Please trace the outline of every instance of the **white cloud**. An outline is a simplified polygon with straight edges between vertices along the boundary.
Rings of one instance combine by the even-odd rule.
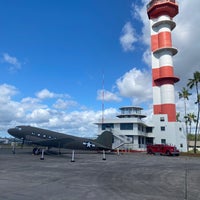
[[[13,118],[18,119],[23,116],[24,116],[24,112],[23,108],[20,107],[20,103],[16,102],[12,100],[12,97],[18,93],[18,91],[15,87],[11,85],[3,84],[4,85],[0,85],[0,122],[3,124],[0,125],[3,125],[5,123],[12,121]]]
[[[24,98],[20,101],[24,104],[30,104],[28,105],[32,104],[30,105],[37,104],[39,101],[40,103],[40,100],[36,98],[27,97],[25,98]]]
[[[11,85],[6,84],[2,84],[1,86],[0,84],[0,100],[6,99],[10,99],[11,97],[12,96],[18,93],[18,90],[16,89],[17,88]]]
[[[180,81],[177,86],[180,88],[184,87],[187,83],[189,78],[193,78],[193,73],[200,70],[200,61],[199,56],[200,48],[200,44],[198,40],[200,33],[200,26],[198,25],[200,21],[199,9],[200,5],[200,1],[190,1],[182,0],[184,1],[179,1],[179,13],[175,19],[177,25],[173,32],[173,38],[174,46],[178,48],[178,54],[174,57],[174,61],[175,71],[176,75],[180,77]]]
[[[21,64],[16,57],[12,56],[11,57],[8,53],[4,53],[3,56],[3,62],[8,63],[10,65],[9,68],[10,71],[13,71],[21,69]]]
[[[40,122],[38,123],[48,122],[51,115],[50,114],[48,110],[46,109],[35,109],[31,114],[27,114],[27,121],[32,122]]]
[[[15,95],[19,93],[18,89],[11,85],[0,85],[0,124],[1,136],[2,132],[6,133],[8,128],[18,125],[30,125],[48,129],[74,135],[94,137],[97,133],[97,125],[93,124],[102,118],[102,111],[98,111],[88,110],[87,108],[83,111],[81,106],[75,102],[70,100],[70,101],[61,98],[55,99],[55,102],[52,107],[46,104],[42,103],[41,99],[37,98],[29,97],[25,97],[20,100],[16,101],[13,99]],[[104,114],[105,117],[112,116],[117,110],[110,108],[109,109],[105,109]],[[72,107],[76,106],[76,111],[70,112],[61,108]],[[66,95],[64,94],[60,94],[57,96],[63,96],[65,99]],[[46,97],[49,95],[39,95],[39,97]]]
[[[53,107],[57,109],[61,109],[64,110],[68,108],[68,107],[77,106],[77,102],[70,100],[68,100],[58,99],[54,105],[53,103]]]
[[[132,26],[130,22],[127,22],[124,26],[122,30],[122,34],[120,38],[120,44],[121,44],[124,51],[130,51],[134,50],[134,44],[137,40],[137,39],[134,28]]]
[[[135,68],[132,69],[126,73],[120,78],[116,81],[116,84],[119,90],[121,96],[130,98],[132,99],[134,104],[141,104],[142,102],[146,102],[152,99],[152,89],[151,82],[152,84],[151,77],[151,73],[148,71],[143,70],[143,71],[142,71]]]
[[[36,93],[36,97],[42,100],[42,99],[57,98],[69,98],[71,97],[67,94],[59,94],[52,92],[51,92],[47,89],[42,89],[42,90]]]
[[[114,101],[118,102],[121,101],[121,98],[117,95],[113,93],[106,90],[98,90],[97,93],[97,99],[99,100],[110,101]]]
[[[36,93],[37,98],[42,99],[50,98],[54,98],[55,96],[55,94],[46,89],[44,89]]]
[[[48,108],[48,106],[44,104],[42,104],[40,99],[36,98],[28,97],[23,98],[20,102],[20,106],[25,110],[27,111],[25,112],[31,112],[36,109],[44,109]]]

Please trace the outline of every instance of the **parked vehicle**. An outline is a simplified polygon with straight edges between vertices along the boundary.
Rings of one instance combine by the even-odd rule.
[[[162,144],[155,144],[151,145],[147,145],[147,153],[150,154],[157,154],[170,156],[175,155],[175,156],[179,156],[180,152],[179,151],[176,147],[172,145]]]

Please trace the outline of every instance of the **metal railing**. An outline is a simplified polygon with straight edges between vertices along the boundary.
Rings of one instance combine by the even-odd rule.
[[[168,2],[176,3],[176,0],[152,0],[148,3],[150,4],[147,4],[147,9],[148,9],[155,4],[157,4],[161,3]]]

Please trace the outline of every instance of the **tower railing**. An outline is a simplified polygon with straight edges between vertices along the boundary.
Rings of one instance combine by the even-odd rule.
[[[152,6],[156,4],[167,2],[177,3],[176,2],[176,0],[151,0],[149,4],[147,4],[147,9],[148,9]]]

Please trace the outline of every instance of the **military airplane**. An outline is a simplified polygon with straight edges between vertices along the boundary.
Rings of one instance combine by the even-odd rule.
[[[58,148],[62,148],[76,150],[111,150],[112,148],[113,136],[111,132],[107,131],[105,131],[95,139],[94,140],[81,137],[78,137],[61,133],[49,130],[39,128],[30,126],[15,126],[17,127],[8,129],[8,133],[16,138],[21,139],[23,144],[27,141],[30,145],[31,144],[47,147],[49,149],[53,147]],[[37,146],[33,150],[33,154],[37,154],[38,150]]]

